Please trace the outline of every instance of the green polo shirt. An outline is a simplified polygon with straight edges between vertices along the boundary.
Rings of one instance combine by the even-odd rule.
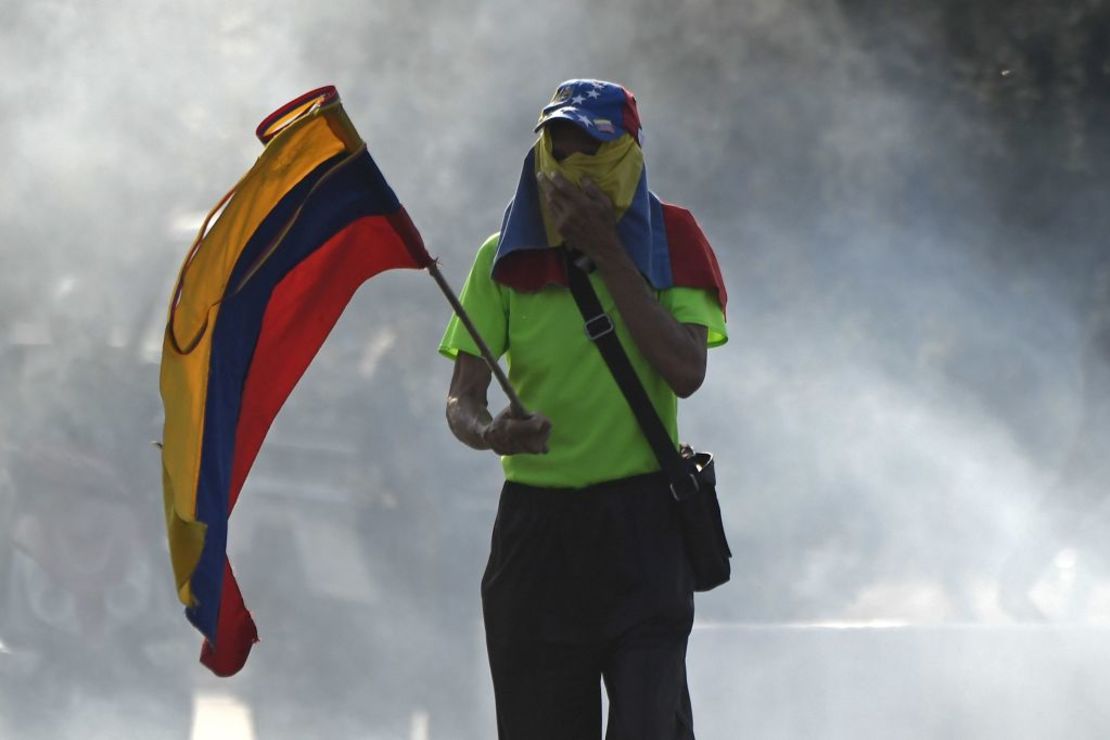
[[[507,354],[508,376],[526,409],[544,414],[552,423],[547,455],[521,454],[501,457],[506,479],[536,486],[577,488],[603,481],[659,470],[659,464],[598,350],[586,336],[581,315],[570,292],[562,286],[548,286],[537,292],[519,292],[492,280],[491,271],[499,237],[493,235],[480,248],[459,298],[485,341],[497,358]],[[621,342],[662,421],[677,445],[677,397],[638,350],[601,277],[595,272],[590,277],[602,305],[612,319]],[[714,291],[675,287],[656,292],[658,300],[679,322],[707,326],[710,348],[727,342],[725,320]],[[438,351],[453,360],[460,351],[479,356],[477,347],[457,317],[451,316]]]

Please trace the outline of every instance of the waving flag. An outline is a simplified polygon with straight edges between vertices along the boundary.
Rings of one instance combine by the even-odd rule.
[[[245,606],[226,557],[228,518],[271,423],[360,284],[381,271],[393,268],[435,268],[418,233],[345,114],[335,87],[323,87],[290,102],[265,119],[256,132],[265,147],[257,162],[209,214],[182,268],[171,302],[164,340],[160,384],[165,410],[163,485],[167,533],[178,594],[190,622],[205,636],[200,660],[219,676],[232,675],[243,666],[258,632]],[[209,230],[208,223],[222,206],[222,211]]]

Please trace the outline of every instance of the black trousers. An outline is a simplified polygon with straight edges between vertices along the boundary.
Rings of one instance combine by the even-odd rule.
[[[500,740],[599,740],[601,736],[601,685],[603,680],[610,701],[607,740],[685,740],[694,738],[685,667],[686,646],[693,619],[693,580],[666,481],[662,474],[649,474],[575,490],[538,488],[509,482],[503,487],[482,589],[487,646],[493,680]]]

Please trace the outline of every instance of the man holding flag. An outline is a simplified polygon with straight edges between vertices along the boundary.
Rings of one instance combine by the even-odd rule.
[[[693,578],[661,465],[601,353],[592,344],[608,332],[616,335],[674,446],[678,444],[677,399],[695,393],[705,376],[707,348],[727,342],[724,316],[727,294],[712,250],[689,211],[660,201],[648,188],[635,96],[619,85],[596,80],[571,80],[561,84],[538,120],[539,139],[526,156],[521,177],[499,232],[481,245],[461,296],[463,307],[494,356],[509,355],[509,378],[521,401],[493,417],[486,405],[491,369],[456,315],[448,325],[439,351],[456,362],[446,407],[450,430],[467,446],[500,454],[505,478],[481,592],[501,740],[584,739],[601,737],[600,680],[604,679],[610,705],[607,736],[612,739],[693,738],[693,722],[685,669],[686,646],[693,619]],[[592,286],[604,312],[584,322],[585,310],[567,288],[577,280]]]

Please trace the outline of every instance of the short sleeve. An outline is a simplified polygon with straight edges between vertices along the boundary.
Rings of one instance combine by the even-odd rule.
[[[459,297],[461,303],[485,342],[495,357],[500,358],[508,349],[508,309],[506,289],[492,280],[492,264],[499,238],[494,234],[480,248]],[[479,357],[480,352],[475,342],[456,315],[452,314],[438,348],[439,353],[449,359],[455,359],[460,351]]]
[[[680,287],[673,287],[662,291],[659,295],[660,302],[680,323],[701,325],[707,327],[708,331],[707,345],[711,348],[725,344],[728,339],[724,313],[713,291],[698,288]]]

